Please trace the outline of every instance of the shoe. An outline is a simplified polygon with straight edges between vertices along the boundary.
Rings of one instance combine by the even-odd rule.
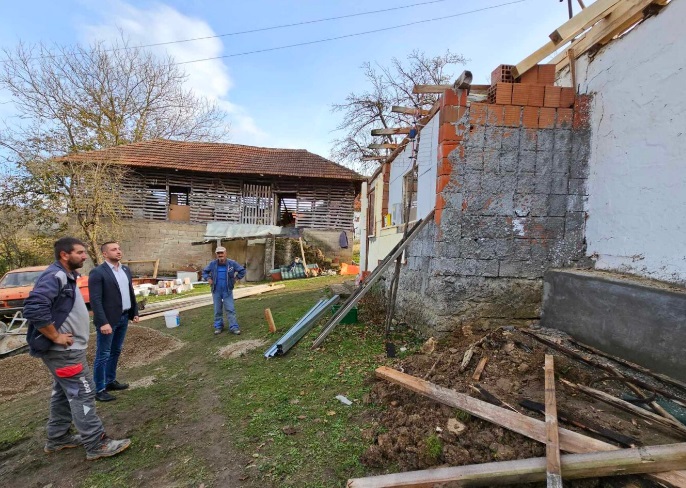
[[[239,335],[241,334],[240,329],[238,327],[234,327],[229,329],[232,334]]]
[[[95,460],[101,458],[113,456],[125,450],[131,445],[131,439],[114,440],[107,437],[106,434],[103,434],[100,445],[95,449],[87,452],[86,460]]]
[[[99,392],[96,392],[95,397],[96,401],[107,402],[112,401],[116,399],[117,398],[106,391],[108,390],[103,390]]]
[[[223,328],[215,328],[214,331],[214,335],[217,335],[222,333],[223,332]]]
[[[83,445],[82,439],[80,435],[75,435],[67,434],[60,439],[54,440],[48,440],[43,448],[46,453],[53,453],[64,449],[75,448]]]
[[[106,386],[106,390],[109,391],[124,390],[128,388],[129,388],[129,384],[125,383],[121,383],[116,380],[115,380],[107,385]]]

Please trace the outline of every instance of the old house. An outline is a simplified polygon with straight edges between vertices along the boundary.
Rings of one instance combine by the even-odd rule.
[[[435,213],[434,221],[407,247],[398,294],[400,315],[429,335],[445,335],[467,324],[514,324],[541,317],[543,324],[569,331],[585,342],[682,379],[686,364],[681,348],[686,338],[686,295],[683,286],[686,281],[686,165],[686,99],[681,88],[686,81],[686,40],[680,28],[686,18],[685,1],[620,1],[599,3],[554,32],[541,49],[517,64],[496,67],[489,86],[433,87],[442,96],[428,114],[418,114],[419,141],[406,139],[379,168],[366,187],[366,269],[372,269],[402,237],[403,219],[400,209],[409,202],[416,210],[410,221]],[[416,175],[412,170],[416,152]]]
[[[122,216],[126,219],[122,247],[126,256],[135,260],[160,259],[160,271],[171,273],[183,268],[204,266],[212,256],[213,245],[221,241],[232,258],[247,265],[249,281],[261,280],[279,258],[275,253],[275,237],[303,237],[306,243],[321,249],[324,254],[348,262],[352,254],[352,246],[340,248],[340,236],[344,231],[352,244],[353,218],[353,204],[363,178],[353,171],[305,150],[266,148],[233,144],[186,142],[167,140],[153,140],[68,156],[71,161],[107,161],[127,168]]]

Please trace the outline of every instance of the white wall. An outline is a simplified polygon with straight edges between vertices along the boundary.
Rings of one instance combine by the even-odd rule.
[[[421,131],[418,155],[418,180],[417,203],[417,218],[423,218],[435,207],[436,189],[437,162],[438,128],[439,117],[437,113]],[[403,177],[412,168],[412,145],[408,144],[404,149],[391,163],[389,190],[389,200],[388,205],[389,213],[393,214],[394,205],[400,204],[402,209]],[[395,226],[402,223],[393,221]]]
[[[592,137],[589,170],[586,238],[588,245],[588,254],[595,257],[597,268],[621,271],[678,283],[686,283],[686,36],[683,31],[686,20],[686,0],[674,0],[657,16],[647,20],[621,39],[610,42],[591,62],[586,56],[578,60],[576,70],[580,93],[594,93],[591,116]]]

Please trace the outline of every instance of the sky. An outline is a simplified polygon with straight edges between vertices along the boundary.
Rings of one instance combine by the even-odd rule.
[[[122,32],[135,46],[206,37],[221,36],[189,42],[178,42],[148,48],[157,54],[172,56],[188,74],[187,87],[199,95],[210,98],[228,113],[231,124],[228,142],[257,146],[306,149],[329,158],[332,140],[343,135],[335,130],[342,116],[331,112],[332,104],[343,101],[348,93],[365,91],[366,83],[360,66],[366,62],[388,65],[392,58],[404,59],[413,49],[439,56],[449,50],[468,59],[466,66],[455,68],[457,76],[462,69],[472,70],[475,84],[490,83],[490,72],[500,64],[516,64],[545,43],[549,33],[568,19],[567,3],[556,0],[440,0],[426,4],[427,0],[296,0],[292,1],[260,0],[249,1],[187,0],[164,1],[28,0],[21,2],[0,1],[0,48],[11,49],[19,42],[67,45],[117,39]],[[249,54],[244,53],[366,32],[379,29],[387,30],[325,42]],[[241,34],[236,33],[334,17],[346,16],[384,9],[395,10]],[[13,112],[6,93],[0,92],[0,119],[11,119]],[[398,28],[393,27],[430,19],[436,20]],[[574,1],[574,12],[580,7]]]

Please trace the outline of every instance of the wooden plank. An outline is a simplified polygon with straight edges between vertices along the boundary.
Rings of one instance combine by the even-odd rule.
[[[554,361],[553,356],[546,354],[544,362],[545,402],[546,447],[546,472],[547,488],[562,488],[562,483],[560,453],[558,427],[556,397],[555,392]]]
[[[378,367],[375,372],[377,377],[384,379],[444,404],[462,410],[479,418],[496,424],[542,443],[546,443],[546,434],[545,423],[539,420],[492,405],[483,401],[458,392],[394,370],[387,367]],[[616,446],[560,427],[559,432],[560,449],[567,452],[582,453],[617,450]],[[686,486],[686,472],[680,471],[671,471],[652,475],[657,479],[679,486]]]
[[[672,434],[686,437],[686,426],[677,421],[672,420],[661,416],[622,400],[599,390],[582,385],[572,383],[566,380],[560,379],[561,382],[569,387],[582,392],[607,404],[647,420],[658,424],[669,429]]]
[[[643,10],[654,1],[652,0],[624,0],[606,17],[602,19],[590,30],[581,37],[573,41],[570,47],[574,49],[575,57],[579,57],[598,44],[606,44],[614,37],[628,28],[643,18]],[[555,64],[558,71],[569,65],[569,60],[564,52],[559,54],[551,60],[551,64]]]
[[[269,333],[275,333],[277,329],[276,328],[274,320],[270,309],[266,308],[264,312],[265,314],[265,319],[267,320]]]
[[[396,149],[398,146],[398,144],[384,143],[381,143],[377,144],[369,144],[367,147],[370,149]]]
[[[485,357],[482,357],[477,366],[472,377],[472,381],[478,382],[480,379],[481,375],[483,372],[487,362],[488,362],[488,356],[483,356]]]
[[[386,159],[386,156],[366,156],[361,158],[361,161],[375,161],[382,160]]]
[[[609,10],[617,6],[620,0],[596,0],[595,2],[584,9],[559,27],[549,35],[552,42],[557,45],[566,39],[570,39],[587,28],[587,26],[594,24],[602,17],[606,16]]]
[[[595,16],[592,19],[580,24],[574,23],[575,28],[572,30],[565,28],[566,36],[557,42],[550,41],[520,62],[512,69],[512,77],[517,78],[527,71],[535,66],[544,59],[555,52],[562,45],[570,41],[576,35],[578,35],[598,20]],[[592,5],[601,4],[605,7],[608,2],[612,2],[612,6],[604,10],[603,13],[607,13],[610,8],[615,8],[618,0],[598,0]],[[563,26],[575,20],[573,17]],[[583,10],[582,13],[590,9],[588,8]]]
[[[413,94],[441,94],[445,91],[453,88],[453,85],[443,84],[439,85],[414,85],[413,90]]]
[[[410,127],[397,127],[395,128],[391,128],[375,129],[371,130],[371,135],[374,136],[397,135],[402,134],[409,134],[411,129]]]
[[[404,114],[411,115],[416,115],[423,116],[429,114],[430,110],[424,109],[419,109],[410,107],[392,106],[391,112]]]
[[[423,488],[452,483],[462,486],[491,486],[538,482],[545,480],[546,461],[544,457],[520,460],[451,467],[447,467],[353,479],[347,481],[346,488],[372,488],[409,487]],[[577,479],[658,472],[686,468],[686,443],[617,450],[613,451],[563,455],[561,459],[562,468],[566,478]]]

